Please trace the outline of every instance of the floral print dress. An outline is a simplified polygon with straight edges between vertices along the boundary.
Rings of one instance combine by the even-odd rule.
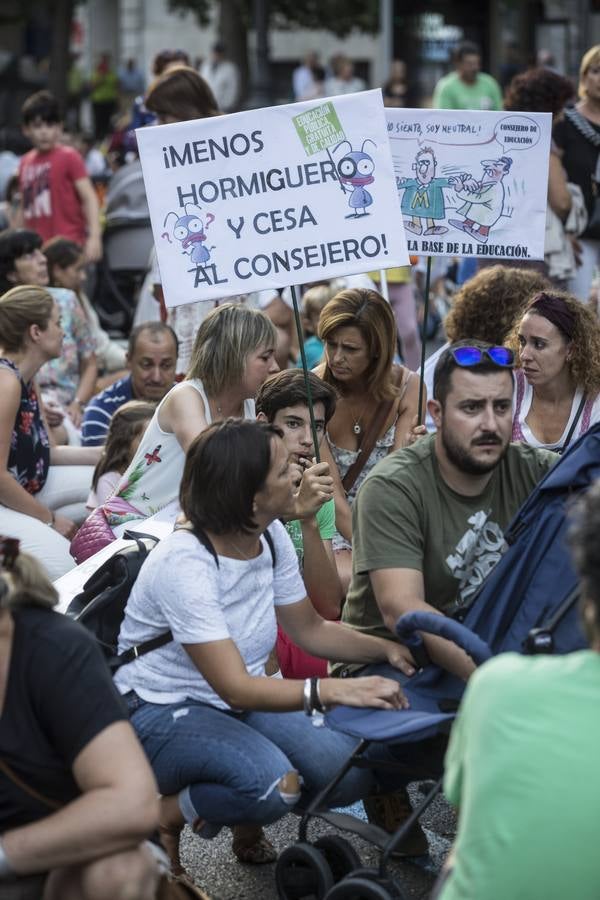
[[[37,494],[45,484],[50,463],[50,446],[48,436],[41,415],[38,398],[33,381],[25,384],[16,365],[8,359],[0,358],[0,367],[11,370],[19,381],[21,386],[21,399],[12,433],[7,469],[12,476],[29,494]]]
[[[50,287],[48,289],[60,307],[61,323],[64,333],[61,356],[46,363],[41,367],[37,378],[44,401],[53,401],[64,407],[68,406],[74,398],[80,379],[80,362],[95,353],[95,342],[83,308],[74,292],[63,288]]]

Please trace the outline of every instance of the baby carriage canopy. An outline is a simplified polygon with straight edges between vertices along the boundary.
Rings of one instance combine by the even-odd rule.
[[[410,612],[399,619],[396,631],[409,647],[421,643],[419,630],[440,634],[460,644],[478,664],[490,656],[509,651],[527,652],[527,640],[531,632],[544,651],[562,654],[583,648],[586,644],[579,624],[576,603],[578,580],[573,567],[567,542],[568,510],[574,499],[589,488],[600,475],[600,427],[594,426],[567,451],[541,481],[512,521],[504,535],[509,548],[487,578],[468,610],[461,610],[452,618],[425,612]],[[408,680],[389,666],[370,667],[371,672],[401,680],[411,705],[409,709],[393,711],[338,707],[327,714],[326,721],[330,727],[366,740],[416,742],[435,734],[453,719],[465,686],[463,681],[431,663]]]

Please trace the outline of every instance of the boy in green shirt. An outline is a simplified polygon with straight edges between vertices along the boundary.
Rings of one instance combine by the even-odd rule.
[[[307,592],[316,610],[324,619],[339,619],[343,597],[332,548],[332,538],[335,532],[335,511],[333,495],[333,482],[327,463],[315,463],[307,393],[303,371],[296,369],[287,369],[270,376],[260,388],[255,401],[257,419],[266,421],[280,428],[291,462],[298,469],[298,485],[297,508],[300,512],[299,518],[287,522],[286,526],[297,553]],[[291,644],[288,638],[280,633],[278,640],[278,654],[281,670],[285,677],[300,678],[315,674],[326,675],[326,662],[308,656]],[[320,441],[325,433],[325,427],[335,410],[335,391],[310,371],[309,378],[317,433]]]

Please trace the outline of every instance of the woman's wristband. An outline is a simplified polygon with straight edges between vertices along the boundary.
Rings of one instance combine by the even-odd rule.
[[[313,710],[311,706],[311,678],[306,678],[304,682],[303,691],[303,707],[304,713],[308,716],[312,715]]]
[[[0,881],[12,880],[16,875],[16,874],[9,861],[3,846],[1,838],[0,840]]]
[[[325,708],[321,700],[320,693],[320,679],[314,676],[310,679],[311,685],[311,704],[312,710],[321,713],[325,713]]]
[[[313,677],[305,679],[303,691],[303,708],[306,715],[310,716],[315,712],[324,713],[326,709],[321,700],[319,683],[320,679]]]

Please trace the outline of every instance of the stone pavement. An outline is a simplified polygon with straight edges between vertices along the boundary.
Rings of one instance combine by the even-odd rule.
[[[213,841],[203,841],[186,828],[181,847],[182,860],[190,876],[214,900],[277,900],[274,865],[252,867],[239,864],[230,850],[231,834],[227,828]],[[430,844],[430,856],[420,858],[420,864],[405,862],[392,864],[392,869],[406,900],[425,900],[429,895],[455,833],[456,821],[454,813],[442,797],[438,797],[422,819]],[[297,840],[298,818],[290,814],[265,830],[279,852]],[[378,864],[379,852],[359,838],[345,834],[358,852],[364,865],[373,867]],[[310,826],[309,837],[315,838],[324,833],[341,833],[314,819]],[[409,789],[413,803],[419,802],[421,795],[417,785]]]

